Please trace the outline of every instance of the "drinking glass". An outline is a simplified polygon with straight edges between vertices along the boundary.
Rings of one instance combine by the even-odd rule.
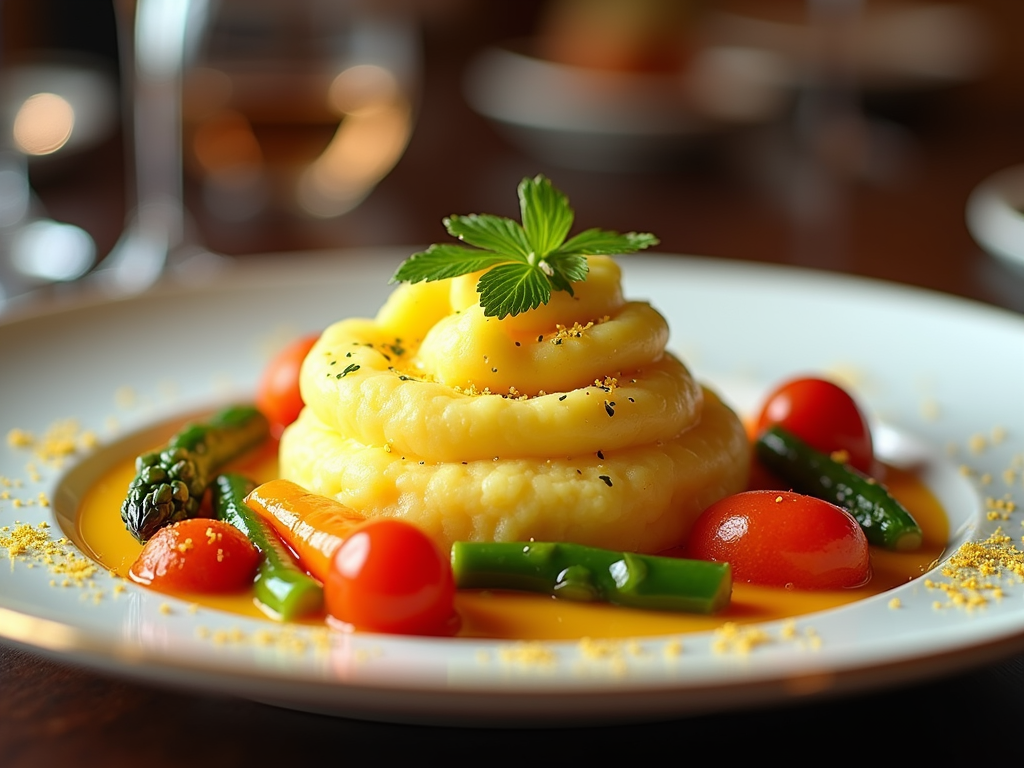
[[[842,270],[846,265],[848,186],[863,168],[866,148],[866,120],[862,111],[855,69],[854,47],[856,30],[862,13],[864,0],[806,0],[808,28],[811,32],[812,50],[797,106],[795,123],[797,150],[791,183],[791,204],[796,223],[795,261],[801,264]]]
[[[317,221],[337,219],[358,206],[401,157],[413,129],[419,69],[419,40],[413,15],[402,2],[370,2],[366,0],[115,0],[127,94],[134,206],[123,237],[106,261],[108,276],[122,289],[141,289],[168,271],[193,271],[224,258],[219,254],[264,250],[285,232],[300,232]]]

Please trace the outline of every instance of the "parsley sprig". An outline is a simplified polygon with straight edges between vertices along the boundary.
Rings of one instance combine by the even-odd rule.
[[[442,220],[448,233],[474,248],[451,244],[433,244],[425,251],[413,254],[400,266],[392,278],[392,282],[436,281],[482,271],[477,287],[484,314],[499,319],[520,314],[548,303],[553,289],[573,294],[572,283],[586,280],[588,269],[586,256],[630,253],[658,244],[658,239],[650,233],[620,233],[591,228],[566,240],[575,216],[566,197],[542,175],[531,178],[525,178],[518,186],[522,225],[510,219],[488,214],[453,215]]]

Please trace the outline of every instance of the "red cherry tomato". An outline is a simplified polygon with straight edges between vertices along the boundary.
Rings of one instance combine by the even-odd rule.
[[[324,589],[325,604],[329,615],[362,630],[406,634],[446,634],[454,615],[454,582],[449,559],[426,534],[410,523],[390,518],[378,518],[361,525],[335,553]]]
[[[270,421],[274,432],[279,435],[283,428],[295,421],[304,405],[299,388],[299,374],[302,363],[320,334],[311,334],[296,339],[274,356],[265,368],[257,388],[256,405]]]
[[[874,457],[872,436],[865,416],[852,397],[841,387],[829,381],[815,378],[799,378],[785,382],[774,390],[766,399],[756,425],[758,434],[771,425],[779,425],[817,450],[830,455],[845,453],[845,462],[868,475],[873,474]]]
[[[162,528],[148,540],[139,557],[130,569],[130,576],[136,581],[162,591],[173,592],[224,593],[244,590],[252,585],[260,559],[258,551],[244,534],[232,525],[217,519],[194,518],[181,521]]]
[[[730,563],[735,580],[770,586],[790,586],[801,589],[834,589],[860,586],[870,578],[869,545],[860,526],[845,510],[819,499],[791,492],[758,490],[740,493],[725,498],[707,508],[698,519],[690,534],[685,554],[698,559]]]

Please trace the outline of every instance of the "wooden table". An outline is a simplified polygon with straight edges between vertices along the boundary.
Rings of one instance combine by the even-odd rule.
[[[471,3],[455,4],[465,14],[438,18],[428,27],[424,96],[414,138],[404,158],[360,209],[336,223],[266,237],[262,251],[425,242],[445,239],[439,220],[449,213],[481,211],[515,215],[514,183],[542,171],[569,194],[580,225],[653,231],[662,239],[661,251],[823,268],[942,291],[1024,313],[1024,276],[982,253],[965,228],[964,205],[970,190],[991,172],[1024,161],[1024,82],[1018,56],[1006,55],[988,79],[897,105],[908,148],[905,171],[885,184],[853,182],[842,187],[842,206],[826,228],[806,228],[792,216],[778,187],[719,147],[672,171],[608,174],[560,168],[533,159],[509,144],[465,104],[458,84],[468,56],[488,41],[529,29],[528,18],[492,16]],[[247,701],[157,688],[66,665],[18,648],[0,645],[0,763],[8,768],[62,764],[171,766],[292,765],[403,753],[447,761],[485,761],[506,753],[530,761],[605,755],[648,761],[665,754],[685,762],[709,749],[712,760],[722,764],[807,765],[825,762],[947,765],[961,747],[948,747],[947,735],[969,731],[965,745],[981,759],[1006,760],[1001,749],[1020,751],[1013,739],[1024,711],[1024,654],[1007,658],[1000,653],[970,670],[909,686],[837,700],[794,701],[788,706],[658,723],[584,730],[443,729],[370,723],[299,713]],[[37,187],[53,216],[90,227],[103,251],[112,245],[125,218],[120,147],[115,142],[58,178],[40,179]],[[1009,0],[983,4],[995,15],[1001,42],[1019,43],[1024,20],[1019,4]],[[232,243],[211,230],[210,243],[230,251]]]

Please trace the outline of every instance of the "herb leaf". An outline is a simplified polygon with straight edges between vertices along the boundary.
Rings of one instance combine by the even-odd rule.
[[[474,246],[510,256],[518,256],[525,262],[532,249],[522,228],[516,222],[506,218],[490,215],[480,215],[472,214],[467,216],[452,215],[444,220],[445,227],[451,235]]]
[[[585,280],[588,272],[586,255],[609,255],[630,253],[658,244],[658,239],[653,234],[632,232],[624,234],[598,229],[589,229],[565,241],[575,217],[566,196],[555,188],[543,175],[523,179],[518,188],[522,225],[510,219],[487,214],[453,215],[442,220],[449,234],[474,247],[447,244],[434,244],[424,251],[415,253],[398,268],[390,282],[414,282],[441,280],[482,271],[477,285],[485,316],[501,318],[517,315],[548,303],[553,289],[573,294],[572,283]]]
[[[394,276],[391,282],[416,282],[446,279],[456,277],[489,268],[509,261],[509,257],[501,254],[480,250],[468,249],[458,245],[442,244],[433,244],[426,251],[416,254],[404,262]]]
[[[477,289],[481,297],[481,305],[492,310],[485,310],[485,315],[502,318],[508,315],[515,315],[536,308],[550,300],[551,285],[543,272],[525,263],[508,263],[493,268],[483,274],[478,281]]]
[[[531,182],[525,179],[519,186],[518,191],[523,227],[534,252],[543,257],[561,246],[569,232],[574,216],[566,196],[554,188],[550,181],[539,175]]]
[[[613,232],[596,229],[589,229],[575,236],[555,250],[551,255],[566,253],[572,254],[585,253],[593,255],[613,255],[641,250],[659,243],[658,239],[653,234],[629,232],[623,235]],[[627,244],[623,246],[623,239]]]
[[[552,270],[552,274],[546,275],[553,289],[567,292],[571,295],[575,295],[570,283],[587,280],[588,268],[586,257],[578,253],[570,254],[563,254],[557,252],[548,256],[545,260]]]

